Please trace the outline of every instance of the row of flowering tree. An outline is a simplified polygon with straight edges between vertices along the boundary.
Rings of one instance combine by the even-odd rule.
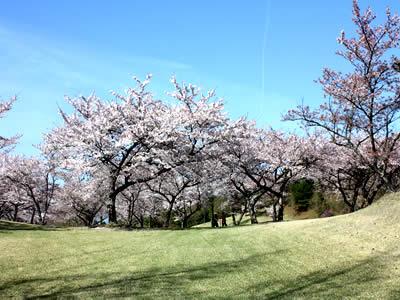
[[[343,31],[338,40],[343,48],[337,53],[350,63],[352,71],[346,74],[326,68],[320,81],[327,99],[317,110],[303,104],[287,113],[285,120],[302,122],[306,130],[301,136],[258,127],[255,123],[244,118],[232,120],[227,117],[222,100],[216,98],[214,91],[202,94],[196,86],[178,83],[173,77],[170,101],[157,100],[148,88],[151,76],[142,81],[135,78],[135,86],[122,93],[114,92],[109,100],[101,99],[93,94],[86,97],[66,98],[73,112],[59,111],[64,123],[46,134],[41,145],[42,158],[30,158],[10,155],[9,151],[17,138],[0,137],[1,162],[0,201],[0,218],[38,223],[75,221],[89,226],[105,220],[130,226],[171,226],[175,221],[187,228],[192,217],[206,208],[216,196],[224,199],[224,206],[233,216],[234,224],[238,225],[245,214],[249,214],[252,223],[256,223],[259,207],[271,207],[273,221],[282,221],[289,187],[292,182],[304,178],[312,179],[322,192],[336,194],[353,211],[371,204],[382,193],[399,189],[400,182],[400,129],[398,125],[400,114],[400,64],[395,55],[399,49],[400,33],[400,19],[388,10],[383,25],[374,25],[375,16],[369,8],[363,14],[355,0],[353,6],[353,20],[357,30],[355,37],[348,37]],[[12,101],[0,104],[0,117],[11,108]]]

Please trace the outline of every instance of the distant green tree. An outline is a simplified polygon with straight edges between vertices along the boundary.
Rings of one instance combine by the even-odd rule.
[[[290,191],[293,202],[295,206],[298,211],[305,211],[309,208],[311,200],[313,196],[314,192],[314,183],[312,180],[306,179],[302,179],[293,183],[290,187]]]

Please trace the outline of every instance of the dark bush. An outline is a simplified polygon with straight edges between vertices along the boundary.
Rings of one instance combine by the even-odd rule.
[[[297,211],[304,211],[308,210],[309,207],[311,202],[311,198],[313,197],[314,193],[314,184],[312,180],[306,179],[302,179],[290,185],[290,190],[291,196],[294,206],[295,207]]]

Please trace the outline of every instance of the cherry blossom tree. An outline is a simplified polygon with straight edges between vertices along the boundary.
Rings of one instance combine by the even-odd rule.
[[[252,223],[257,223],[256,214],[256,205],[263,195],[268,195],[273,201],[274,213],[274,221],[283,221],[284,202],[288,186],[291,181],[302,176],[303,172],[311,163],[312,144],[308,143],[307,139],[272,130],[257,129],[254,123],[251,123],[244,119],[242,119],[230,126],[226,133],[224,141],[225,142],[224,151],[226,154],[223,158],[224,162],[230,169],[230,180],[233,186],[240,195],[249,201],[247,204],[250,211]]]
[[[150,215],[150,211],[152,207],[151,203],[150,194],[146,188],[145,184],[142,183],[132,186],[120,193],[120,201],[121,211],[126,213],[122,213],[122,217],[125,221],[126,225],[130,228],[134,227],[134,224],[139,224],[140,229],[144,227],[145,218]]]
[[[221,197],[225,196],[225,191],[224,187],[225,181],[225,170],[220,161],[216,158],[214,154],[210,155],[207,160],[204,160],[199,163],[193,163],[185,166],[191,177],[191,185],[184,189],[183,191],[177,199],[174,212],[181,224],[181,228],[187,228],[189,224],[189,220],[198,212],[203,209],[203,212],[213,206],[212,199],[216,197]]]
[[[378,174],[375,173],[370,167],[370,163],[366,162],[350,149],[340,146],[328,140],[321,136],[314,136],[311,142],[318,145],[315,148],[313,163],[308,170],[307,177],[311,178],[318,183],[321,188],[326,192],[333,193],[338,193],[351,212],[372,204],[377,195],[382,191],[383,182]],[[364,153],[369,151],[365,143],[364,147],[360,147],[359,150],[365,158],[369,156]],[[399,160],[399,154],[397,149],[396,154],[392,153],[393,159]]]
[[[356,29],[356,37],[348,37],[343,30],[338,40],[343,49],[336,53],[345,59],[352,67],[352,71],[348,73],[339,72],[328,68],[324,69],[322,77],[318,81],[321,85],[328,100],[315,109],[302,105],[290,111],[284,119],[288,120],[301,121],[307,128],[315,128],[321,132],[333,143],[340,148],[335,151],[340,161],[352,161],[352,172],[359,173],[361,169],[371,180],[362,179],[362,181],[378,180],[371,185],[374,192],[369,193],[367,203],[371,203],[376,189],[383,187],[392,190],[396,189],[398,183],[396,179],[400,170],[400,165],[397,159],[400,136],[398,128],[398,122],[400,115],[400,75],[398,71],[398,59],[393,55],[400,45],[400,18],[388,9],[385,20],[381,25],[373,25],[376,17],[369,7],[365,12],[361,12],[357,1],[353,1],[353,19]],[[355,180],[355,175],[346,174]],[[359,164],[359,168],[354,164]]]
[[[0,150],[5,151],[9,151],[16,142],[18,138],[18,136],[11,137],[7,138],[0,135]],[[8,101],[2,102],[0,102],[0,118],[3,118],[6,113],[10,110],[11,110],[13,102],[17,99],[15,98],[16,97],[12,98]]]
[[[242,193],[237,190],[238,189],[232,188],[228,190],[227,197],[227,204],[230,208],[230,210],[232,214],[233,224],[238,227],[241,223],[244,216],[249,210],[249,196],[247,196],[247,193]],[[254,223],[254,219],[253,217],[253,221]],[[238,218],[237,216],[238,213]]]
[[[57,158],[61,167],[73,169],[89,170],[93,168],[102,168],[106,177],[110,210],[109,220],[115,223],[117,219],[116,204],[117,195],[130,186],[138,182],[144,182],[169,169],[151,152],[158,142],[165,143],[169,142],[164,137],[163,128],[170,128],[159,116],[165,114],[165,107],[159,102],[153,100],[151,95],[145,90],[148,80],[143,82],[137,81],[137,88],[128,89],[125,95],[115,94],[117,100],[110,102],[105,102],[94,95],[72,99],[67,99],[75,110],[70,116],[61,110],[61,114],[64,120],[64,125],[55,129],[47,135],[44,148],[46,152],[51,151],[57,154]],[[147,175],[139,178],[135,177],[133,170]]]
[[[7,164],[3,172],[7,184],[12,185],[19,190],[19,193],[24,193],[27,200],[31,205],[33,218],[35,219],[37,223],[46,224],[48,220],[49,210],[55,200],[56,191],[58,187],[56,180],[55,167],[45,161],[35,158],[13,157],[7,157]]]
[[[20,211],[26,206],[26,202],[21,195],[19,189],[8,184],[10,183],[6,181],[5,175],[7,155],[13,147],[17,141],[18,136],[8,137],[4,137],[0,135],[0,201],[0,218],[6,218],[10,220],[17,221]],[[11,110],[13,102],[17,99],[14,97],[7,101],[0,102],[0,118],[3,118],[8,111]]]
[[[26,218],[25,220],[23,215],[31,208],[23,191],[3,178],[0,182],[0,219],[7,219],[13,221],[28,221]]]
[[[90,227],[96,224],[96,218],[99,220],[106,209],[107,193],[107,189],[103,181],[101,176],[95,176],[98,174],[88,173],[82,174],[69,172],[62,174],[59,176],[62,180],[63,184],[58,190],[57,201],[55,209],[55,214],[58,214],[58,219],[64,219],[64,221],[69,221],[76,218],[86,226]]]
[[[255,211],[255,206],[260,197],[266,192],[259,186],[248,176],[244,170],[255,164],[257,152],[256,146],[257,140],[261,131],[255,128],[255,124],[244,119],[241,119],[236,122],[232,122],[227,128],[224,138],[223,147],[221,147],[221,158],[227,169],[227,174],[228,178],[227,182],[230,186],[229,192],[231,203],[240,208],[240,215],[238,223],[234,223],[238,225],[246,212],[250,210],[252,224],[257,222]]]
[[[202,209],[206,206],[206,202],[208,199],[208,194],[207,185],[202,185],[201,183],[185,190],[183,196],[179,198],[175,210],[176,212],[181,224],[181,228],[187,228],[189,225],[189,221],[194,214]]]
[[[239,225],[244,215],[248,212],[250,213],[251,223],[254,224],[258,223],[257,218],[256,210],[256,206],[261,197],[265,195],[265,191],[246,175],[231,169],[230,179],[230,183],[233,188],[230,195],[230,204],[234,211],[239,213],[239,217],[237,221],[235,217],[234,225]]]
[[[164,225],[164,227],[169,227],[172,219],[174,209],[178,200],[184,197],[184,191],[188,188],[193,187],[199,184],[200,182],[199,178],[191,172],[186,167],[175,168],[173,171],[164,174],[156,179],[152,181],[147,183],[147,188],[157,197],[166,204],[166,215]],[[186,202],[185,200],[181,200],[181,205],[185,206]]]
[[[343,148],[320,137],[319,140],[319,148],[315,155],[317,158],[314,162],[309,172],[309,177],[313,179],[324,192],[338,194],[343,201],[348,207],[351,212],[357,210],[360,204],[361,188],[366,184],[367,184],[371,176],[368,167],[363,166],[350,150]]]
[[[55,152],[61,168],[69,168],[88,169],[101,166],[106,174],[108,185],[108,204],[110,208],[109,222],[117,222],[116,200],[118,195],[129,187],[154,180],[161,175],[187,163],[203,159],[203,153],[210,150],[218,139],[218,133],[224,125],[226,118],[222,112],[223,108],[222,101],[213,101],[214,95],[213,91],[203,96],[199,93],[199,89],[192,85],[179,84],[173,79],[175,91],[171,94],[178,103],[174,105],[170,105],[154,99],[151,93],[147,91],[146,87],[150,81],[150,75],[144,81],[136,80],[137,86],[129,89],[123,94],[114,93],[115,99],[106,103],[94,95],[67,100],[72,106],[75,111],[71,114],[60,111],[65,123],[60,127],[55,129],[45,137],[44,152]]]

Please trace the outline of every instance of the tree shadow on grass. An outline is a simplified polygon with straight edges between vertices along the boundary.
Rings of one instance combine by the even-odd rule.
[[[400,297],[400,288],[396,288],[396,289],[390,291],[387,296],[387,299],[392,300],[398,300]]]
[[[234,260],[198,265],[189,268],[187,264],[171,267],[150,268],[141,272],[124,273],[110,272],[101,272],[90,274],[83,274],[56,276],[47,276],[8,281],[0,286],[0,299],[4,295],[15,294],[16,289],[19,292],[18,296],[31,299],[47,298],[94,297],[118,298],[119,297],[137,297],[141,298],[145,297],[155,298],[176,297],[195,298],[208,295],[209,291],[206,289],[202,291],[194,290],[190,287],[194,282],[200,283],[204,280],[210,280],[217,282],[223,279],[225,273],[241,272],[245,266],[261,260],[265,259],[266,255],[284,255],[287,250],[278,250],[267,254],[255,255],[239,260]]]
[[[388,287],[387,285],[390,274],[384,272],[385,268],[381,256],[376,256],[358,262],[349,266],[348,264],[338,268],[321,270],[301,276],[295,277],[285,282],[275,281],[270,282],[273,286],[272,290],[266,290],[264,283],[258,283],[248,288],[252,292],[252,296],[262,297],[264,299],[291,299],[295,298],[308,299],[338,299],[358,297],[366,298],[364,297],[382,298],[399,299],[400,295],[397,282]],[[400,256],[389,255],[385,257],[390,261],[398,261]]]
[[[8,221],[4,221],[0,220],[0,233],[4,233],[8,231],[23,230],[38,230],[47,231],[62,230],[62,228],[58,228],[54,227],[46,226],[31,224],[15,222]]]
[[[33,299],[44,298],[57,298],[94,297],[117,298],[122,297],[145,298],[258,298],[266,299],[319,298],[339,298],[360,296],[363,291],[369,288],[371,293],[385,281],[387,275],[380,272],[382,265],[379,257],[374,257],[349,265],[343,265],[330,269],[323,269],[299,276],[292,276],[284,280],[267,273],[272,270],[266,270],[266,275],[251,279],[252,269],[265,262],[269,255],[287,255],[287,250],[278,250],[277,252],[267,253],[247,257],[240,260],[210,263],[189,267],[183,264],[179,266],[147,269],[141,272],[129,273],[107,272],[59,276],[47,276],[21,280],[10,281],[0,286],[0,295],[9,295],[17,290],[20,296]],[[246,276],[237,276],[237,282],[233,280],[227,284],[226,275],[239,274],[247,271]],[[394,286],[385,291],[388,297],[398,295],[398,287]],[[398,257],[392,257],[395,261]]]

